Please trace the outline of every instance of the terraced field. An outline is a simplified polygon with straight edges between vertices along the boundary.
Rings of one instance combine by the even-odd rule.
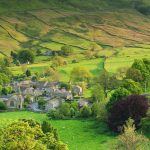
[[[74,58],[78,55],[82,55],[84,51],[90,49],[91,45],[95,44],[96,49],[100,50],[101,56],[107,57],[105,64],[105,68],[112,73],[121,67],[128,67],[132,63],[135,58],[145,57],[149,58],[150,52],[150,19],[149,15],[145,15],[136,10],[131,7],[132,2],[131,0],[123,1],[125,0],[120,0],[120,3],[113,2],[109,0],[93,1],[89,0],[85,3],[78,0],[74,0],[63,2],[51,0],[43,1],[45,0],[31,0],[27,6],[27,1],[20,2],[16,0],[12,1],[6,0],[7,1],[1,0],[0,5],[0,57],[5,56],[9,57],[11,51],[18,51],[21,49],[29,49],[36,53],[37,48],[44,52],[50,50],[59,51],[63,45],[70,45],[74,49],[75,53]],[[43,66],[46,67],[51,63],[47,56],[36,57],[36,64],[28,66],[33,71],[42,71]],[[143,5],[150,6],[149,1],[143,0]],[[15,74],[20,72],[16,67],[12,68]],[[97,64],[95,61],[95,68]],[[113,65],[113,67],[109,67]]]

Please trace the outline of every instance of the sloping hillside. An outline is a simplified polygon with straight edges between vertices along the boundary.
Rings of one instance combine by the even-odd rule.
[[[116,52],[116,48],[120,48],[132,46],[136,44],[145,44],[149,45],[150,39],[150,18],[148,10],[150,4],[149,0],[134,1],[130,0],[119,0],[114,1],[110,0],[87,0],[86,2],[83,0],[25,0],[0,0],[0,49],[1,55],[9,56],[12,50],[17,51],[24,48],[29,49],[35,51],[39,49],[43,51],[51,50],[60,50],[61,46],[66,45],[66,44],[72,46],[77,52],[81,52],[90,48],[93,43],[95,43],[96,47],[101,50],[106,50],[106,54],[108,50]],[[145,12],[141,11],[144,7]]]

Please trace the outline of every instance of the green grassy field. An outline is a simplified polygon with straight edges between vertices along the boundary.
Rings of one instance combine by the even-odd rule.
[[[113,72],[113,73],[117,71],[117,69],[125,67],[126,68],[130,67],[135,59],[139,59],[146,58],[150,59],[150,45],[148,44],[136,44],[138,45],[134,45],[131,47],[124,47],[120,49],[116,50],[119,52],[117,54],[113,56],[108,58],[105,63],[105,67],[109,72]]]
[[[82,66],[87,68],[92,74],[92,75],[96,75],[100,73],[100,72],[103,68],[104,64],[104,60],[103,58],[99,58],[90,60],[87,60],[83,59],[83,56],[80,57],[79,55],[77,56],[70,57],[67,59],[66,60],[70,63],[65,66],[59,67],[58,66],[58,70],[60,74],[60,80],[66,82],[68,82],[70,78],[70,74],[73,68],[78,66]],[[38,72],[40,73],[45,71],[46,69],[46,68],[50,67],[51,63],[51,61],[46,61],[48,62],[43,62],[35,64],[27,65],[26,67],[32,71],[32,73]],[[17,75],[23,73],[22,67],[20,66],[15,66],[10,68],[14,75]],[[71,62],[74,58],[79,59],[79,63],[71,63],[70,60]]]
[[[98,1],[87,0],[86,2],[78,0],[72,0],[61,2],[56,1],[58,0],[31,0],[30,2],[13,0],[14,1],[6,0],[1,0],[0,5],[0,59],[3,55],[10,56],[11,51],[18,51],[25,48],[33,51],[35,53],[38,48],[42,51],[52,50],[59,51],[63,45],[69,45],[74,49],[75,55],[69,57],[69,61],[74,58],[79,57],[79,64],[89,68],[93,73],[94,75],[100,71],[96,71],[98,64],[97,60],[86,60],[90,63],[85,64],[80,56],[84,51],[91,48],[91,44],[95,43],[96,49],[102,50],[101,51],[100,55],[107,57],[105,68],[110,72],[115,72],[120,67],[129,67],[135,58],[145,57],[149,58],[150,54],[149,40],[150,22],[149,16],[143,15],[131,7],[132,0],[120,0],[116,2],[109,0],[96,0]],[[34,72],[41,72],[50,65],[49,58],[48,56],[36,56],[35,64],[27,66]],[[62,75],[62,80],[68,80],[68,78],[70,71],[75,64],[70,64],[59,69]],[[22,73],[20,67],[11,67],[12,71],[16,74]],[[149,6],[150,2],[147,0],[142,0],[143,5]],[[117,55],[113,55],[117,48],[120,50]]]
[[[57,128],[61,139],[63,141],[69,145],[69,149],[72,150],[110,150],[115,142],[116,141],[115,136],[115,135],[108,130],[105,124],[101,123],[100,124],[96,124],[96,122],[91,120],[50,120],[51,124],[56,128]],[[47,120],[47,118],[45,114],[41,114],[37,113],[22,111],[24,112],[12,112],[0,113],[0,120],[1,118],[0,125],[1,127],[12,122],[12,121],[16,121],[19,119],[25,118],[28,119],[33,119],[38,121],[41,122],[44,120]]]

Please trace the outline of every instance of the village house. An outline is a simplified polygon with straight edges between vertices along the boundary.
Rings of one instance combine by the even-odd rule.
[[[7,107],[7,108],[12,109],[22,109],[23,108],[24,100],[23,96],[18,94],[19,95],[16,94],[14,95],[9,95],[0,97],[0,101],[5,103]]]
[[[72,101],[73,99],[73,95],[81,96],[83,95],[83,91],[81,87],[77,85],[72,86],[72,90],[66,90],[65,88],[61,88],[61,83],[59,82],[51,82],[45,81],[47,82],[41,81],[37,82],[33,82],[29,80],[25,80],[25,81],[18,82],[14,82],[12,85],[13,89],[14,89],[14,93],[11,95],[4,96],[0,97],[0,101],[4,102],[7,106],[9,108],[22,109],[24,104],[24,99],[28,96],[30,97],[31,101],[31,102],[29,105],[30,110],[35,111],[40,111],[38,106],[38,102],[39,98],[42,98],[46,103],[45,107],[45,111],[47,111],[50,109],[57,108],[63,102],[68,101]],[[89,104],[85,101],[79,101],[79,106],[82,106],[87,105]]]

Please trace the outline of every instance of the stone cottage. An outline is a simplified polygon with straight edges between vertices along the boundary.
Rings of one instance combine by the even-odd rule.
[[[23,108],[24,100],[23,96],[18,94],[19,95],[15,94],[17,95],[12,95],[4,96],[0,97],[0,101],[5,103],[8,108],[11,109],[22,109]]]

